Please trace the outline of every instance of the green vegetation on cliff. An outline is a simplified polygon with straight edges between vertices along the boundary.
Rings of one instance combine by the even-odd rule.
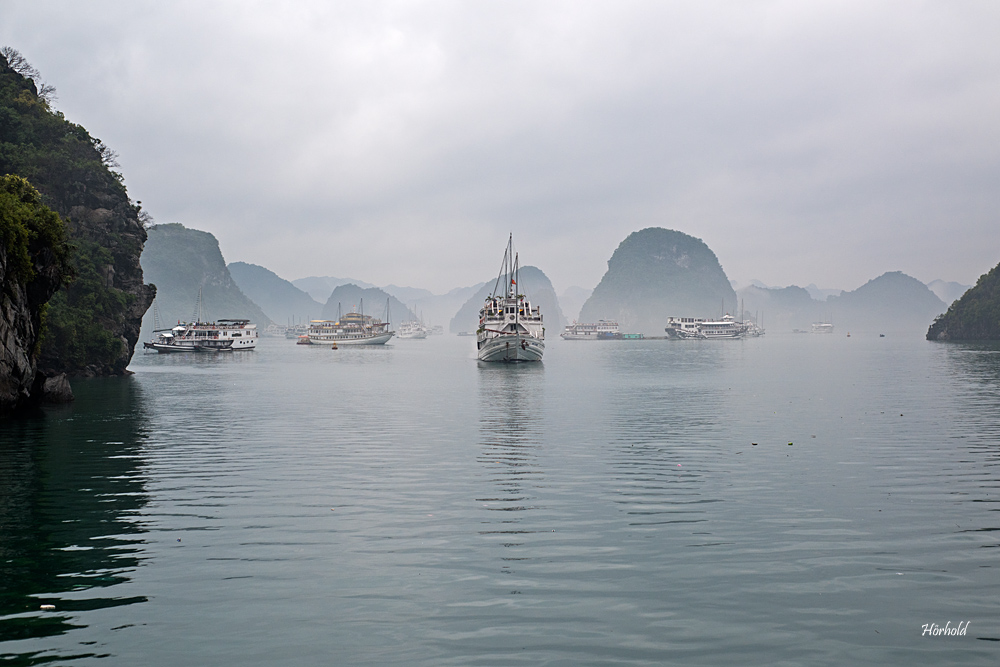
[[[976,284],[948,308],[947,312],[937,318],[930,326],[926,336],[928,340],[1000,340],[1000,264],[979,278]]]
[[[618,321],[623,332],[635,332],[663,336],[667,316],[696,317],[721,317],[723,308],[734,313],[736,306],[736,295],[716,256],[703,241],[682,232],[660,228],[647,228],[631,234],[619,245],[608,262],[608,270],[581,309],[580,321],[589,322],[605,319]]]
[[[71,274],[69,262],[70,249],[63,224],[56,213],[42,204],[40,194],[23,177],[9,175],[0,177],[0,415],[22,407],[38,399],[37,361],[45,304]]]
[[[70,248],[67,243],[66,230],[58,214],[42,204],[40,193],[25,179],[19,176],[8,175],[0,177],[0,240],[5,250],[7,259],[5,280],[14,279],[23,282],[30,282],[36,275],[35,263],[46,252],[51,253],[61,275],[68,277],[71,273],[69,264]]]
[[[40,191],[42,202],[58,213],[66,223],[74,250],[71,258],[77,278],[51,300],[39,365],[49,373],[62,372],[97,374],[124,374],[139,334],[140,321],[156,290],[144,282],[138,259],[146,238],[140,207],[130,201],[113,152],[106,145],[50,107],[51,87],[36,85],[37,73],[15,50],[5,47],[0,58],[0,174],[15,174],[26,178]]]

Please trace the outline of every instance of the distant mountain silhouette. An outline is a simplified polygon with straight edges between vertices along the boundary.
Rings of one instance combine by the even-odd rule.
[[[817,287],[815,283],[812,283],[804,288],[814,300],[824,301],[831,296],[838,296],[844,290],[836,289],[822,289]]]
[[[723,310],[733,312],[736,307],[736,295],[716,256],[703,241],[682,232],[660,228],[648,228],[630,234],[618,247],[608,262],[608,270],[580,311],[579,321],[594,322],[600,319],[617,320],[623,332],[640,332],[649,335],[663,336],[667,316],[696,317],[714,317],[723,315]]]
[[[1000,264],[989,272],[980,277],[975,286],[965,292],[963,296],[952,304],[945,313],[936,319],[930,326],[926,335],[928,340],[1000,340]]]
[[[334,320],[338,319],[338,314],[346,314],[350,312],[359,312],[363,309],[364,314],[386,321],[386,306],[388,301],[389,308],[388,319],[392,325],[392,330],[402,321],[416,319],[415,315],[406,306],[383,290],[376,287],[364,288],[353,284],[339,285],[334,289],[322,310],[321,319]]]
[[[294,286],[310,295],[316,301],[321,304],[325,304],[333,290],[340,285],[349,284],[353,284],[363,288],[371,288],[376,286],[372,284],[352,278],[340,278],[329,276],[311,276],[290,281]]]
[[[949,306],[973,286],[961,284],[956,282],[948,282],[938,279],[926,284],[928,288],[938,296],[945,304]]]
[[[593,289],[588,289],[577,286],[572,286],[566,289],[559,297],[560,306],[565,317],[569,320],[577,320],[583,305],[593,292]]]
[[[566,323],[553,287],[547,276],[539,268],[532,266],[520,267],[518,288],[520,292],[526,295],[533,306],[538,306],[543,317],[547,339],[557,336],[562,330]],[[449,330],[453,333],[465,331],[474,332],[478,325],[479,311],[488,296],[492,293],[496,281],[495,277],[480,287],[473,296],[464,303],[449,324]]]
[[[738,291],[746,313],[761,316],[764,328],[774,331],[786,331],[792,329],[808,329],[814,321],[832,322],[838,331],[921,331],[928,321],[945,309],[945,304],[919,280],[897,271],[885,273],[853,291],[828,296],[822,301],[812,298],[808,289],[795,286],[765,289],[751,287]]]
[[[839,329],[893,331],[920,330],[937,315],[945,311],[946,306],[927,286],[918,280],[899,271],[886,273],[868,282],[856,290],[827,298],[825,305],[832,314]]]
[[[745,316],[758,321],[766,330],[779,331],[786,331],[794,329],[808,329],[813,322],[832,320],[831,311],[824,302],[815,300],[805,288],[794,286],[782,288],[765,288],[752,286],[739,290],[738,294]]]
[[[381,288],[386,292],[396,297],[410,308],[427,327],[436,325],[446,327],[458,309],[475,293],[483,287],[486,283],[480,283],[473,286],[453,289],[442,295],[437,295],[425,289],[391,285]]]
[[[242,292],[230,274],[216,239],[211,233],[187,228],[177,223],[155,225],[148,230],[148,236],[140,261],[146,279],[157,285],[155,305],[162,325],[168,326],[179,321],[191,321],[196,314],[195,310],[200,287],[202,291],[202,307],[205,320],[248,318],[261,329],[272,323],[262,309]],[[143,331],[147,333],[152,330],[153,309],[149,309],[143,321]]]
[[[281,325],[305,322],[318,317],[322,310],[323,306],[291,283],[264,267],[243,262],[232,262],[227,266],[233,279],[244,293],[260,306],[270,319]]]

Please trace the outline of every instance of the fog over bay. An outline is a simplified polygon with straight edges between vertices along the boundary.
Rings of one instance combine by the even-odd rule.
[[[940,279],[970,284],[1000,261],[1000,5],[991,2],[507,3],[411,2],[65,2],[0,0],[0,43],[18,49],[57,90],[56,108],[116,150],[130,195],[160,222],[178,222],[216,235],[227,260],[260,264],[291,280],[310,275],[352,276],[369,282],[428,288],[438,293],[482,281],[497,269],[509,231],[525,262],[545,270],[559,293],[571,285],[596,286],[615,247],[632,231],[656,225],[703,238],[733,280],[852,289],[887,271],[900,270],[925,282]]]

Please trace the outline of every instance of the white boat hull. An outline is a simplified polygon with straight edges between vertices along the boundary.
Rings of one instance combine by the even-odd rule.
[[[151,343],[145,343],[145,348],[154,350],[160,353],[182,353],[205,352],[218,352],[233,351],[232,345],[199,345],[177,344]]]
[[[545,347],[543,341],[532,336],[518,335],[499,336],[485,340],[478,351],[479,360],[487,362],[504,362],[541,361]]]
[[[387,333],[355,338],[341,338],[318,336],[309,336],[310,343],[314,345],[320,345],[331,346],[335,343],[338,347],[352,345],[383,345],[393,337],[394,332],[385,332]]]

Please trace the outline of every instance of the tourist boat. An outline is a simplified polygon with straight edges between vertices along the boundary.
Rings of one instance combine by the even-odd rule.
[[[600,320],[596,323],[574,323],[565,327],[563,333],[559,336],[566,340],[609,340],[621,338],[618,323],[613,321]]]
[[[678,317],[668,317],[667,324],[665,331],[668,337],[677,339],[688,338],[705,338],[701,335],[699,327],[701,323],[706,321],[702,318]]]
[[[737,322],[732,315],[726,314],[721,320],[715,321],[704,321],[699,324],[699,330],[704,338],[711,339],[733,339],[743,337],[747,329],[746,324],[742,322]]]
[[[308,329],[308,325],[304,323],[288,325],[285,331],[285,335],[286,339],[298,340],[301,336],[307,335]]]
[[[710,339],[735,339],[744,337],[755,328],[750,322],[738,322],[732,315],[726,314],[719,320],[706,320],[702,318],[691,318],[669,317],[665,331],[669,338]]]
[[[389,330],[390,323],[356,312],[352,312],[344,315],[335,321],[329,320],[314,320],[310,322],[307,333],[310,343],[314,345],[383,345],[395,335],[394,331]]]
[[[428,331],[420,321],[405,321],[399,324],[399,328],[396,334],[397,338],[416,339],[424,339],[428,336]]]
[[[241,350],[251,350],[255,348],[258,337],[256,325],[245,319],[224,319],[214,322],[204,322],[180,323],[168,330],[154,330],[154,340],[144,343],[144,348],[163,353],[172,352],[211,352]]]
[[[519,259],[513,252],[512,235],[509,239],[502,266],[492,293],[486,300],[480,312],[477,342],[478,359],[487,362],[500,362],[540,361],[544,352],[544,332],[543,319],[538,306],[533,307],[525,295],[518,293]]]
[[[833,333],[834,329],[834,324],[827,322],[817,322],[812,324],[812,333]]]

